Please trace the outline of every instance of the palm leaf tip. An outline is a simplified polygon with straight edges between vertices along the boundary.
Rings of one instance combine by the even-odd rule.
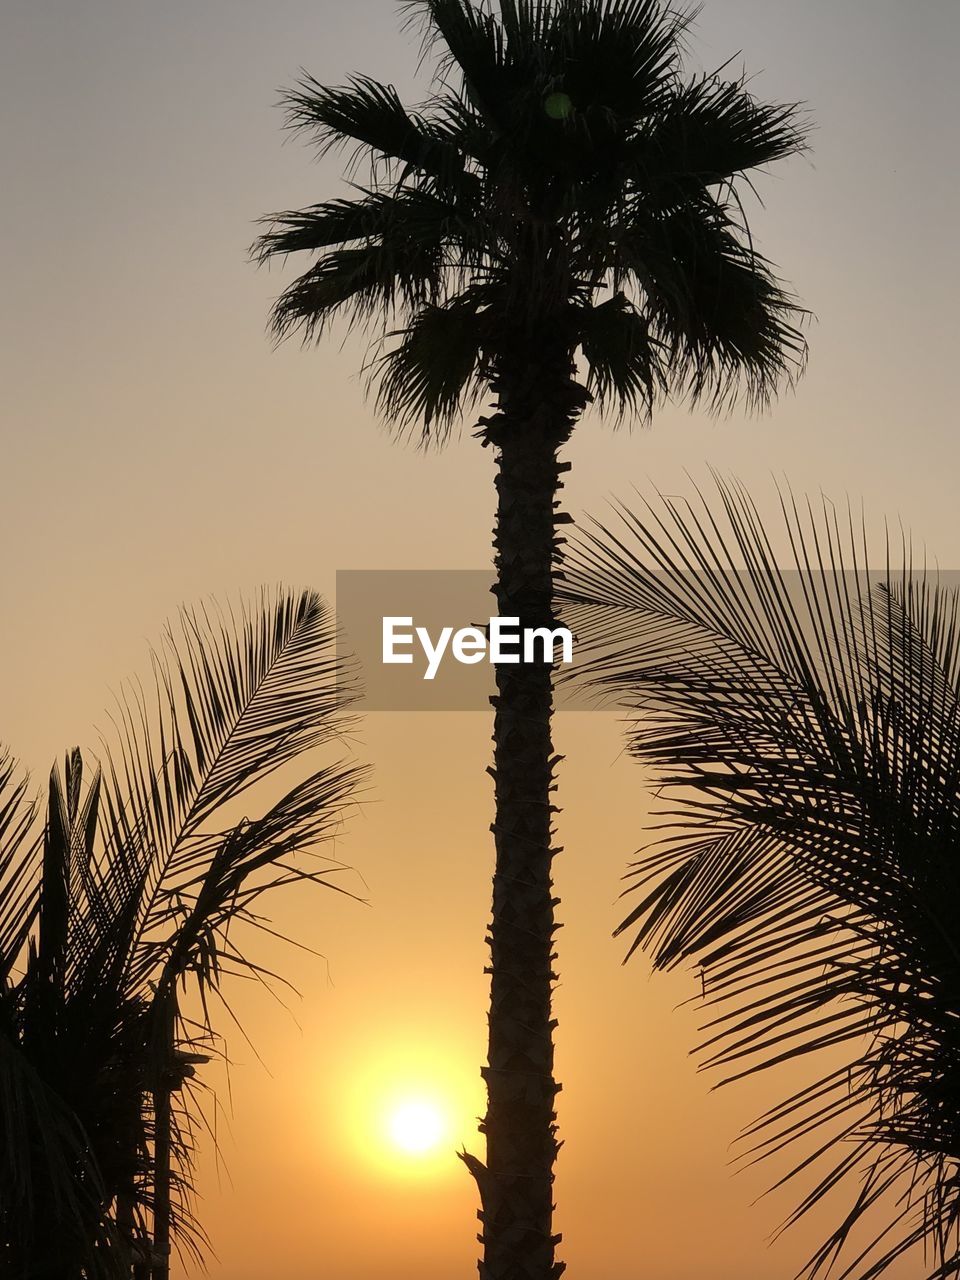
[[[347,85],[336,87],[324,86],[305,73],[296,86],[282,94],[287,126],[296,131],[306,131],[311,134],[321,153],[353,144],[361,155],[366,150],[393,161],[410,162],[422,156],[436,140],[430,137],[422,120],[408,112],[394,87],[365,76],[354,76]]]

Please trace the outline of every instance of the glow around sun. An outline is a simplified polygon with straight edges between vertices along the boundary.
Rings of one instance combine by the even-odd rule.
[[[408,1099],[395,1104],[388,1118],[388,1136],[393,1145],[400,1151],[412,1156],[421,1156],[431,1152],[448,1138],[448,1125],[440,1108],[435,1102],[425,1099]]]
[[[456,1152],[477,1139],[477,1118],[484,1106],[482,1082],[472,1062],[458,1062],[443,1038],[422,1036],[420,1043],[392,1044],[386,1036],[365,1062],[360,1054],[350,1061],[330,1117],[359,1164],[378,1176],[416,1182],[462,1178],[462,1167]]]

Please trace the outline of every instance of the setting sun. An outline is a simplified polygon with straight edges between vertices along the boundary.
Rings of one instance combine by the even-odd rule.
[[[445,1039],[432,1035],[428,1029],[406,1023],[393,1035],[387,1032],[376,1050],[360,1043],[333,1075],[339,1082],[338,1126],[343,1140],[359,1166],[393,1181],[451,1180],[460,1185],[463,1170],[456,1151],[472,1142],[483,1106],[482,1082],[472,1060],[459,1056]],[[478,1058],[483,1049],[477,1044],[473,1054]]]
[[[392,1141],[398,1148],[411,1155],[421,1155],[435,1148],[444,1137],[446,1126],[438,1108],[432,1103],[420,1100],[412,1100],[399,1105],[390,1117],[389,1134]]]

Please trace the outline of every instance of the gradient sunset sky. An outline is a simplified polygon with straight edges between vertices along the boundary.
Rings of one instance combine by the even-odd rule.
[[[362,341],[335,333],[318,350],[274,349],[264,330],[269,306],[291,272],[254,270],[246,257],[259,215],[337,195],[341,160],[322,160],[282,131],[277,92],[304,68],[325,84],[359,71],[394,83],[409,102],[426,96],[416,45],[390,0],[308,3],[303,0],[5,0],[0,26],[3,263],[0,491],[2,638],[0,737],[40,779],[65,746],[91,744],[120,679],[146,670],[146,646],[180,602],[252,591],[265,581],[314,586],[331,597],[337,568],[484,568],[490,564],[493,460],[465,433],[440,454],[393,443],[362,394]],[[240,992],[235,1002],[266,1066],[231,1032],[233,1120],[220,1133],[225,1174],[203,1153],[201,1216],[215,1243],[212,1279],[442,1280],[475,1274],[475,1192],[452,1148],[483,1150],[471,1124],[483,1105],[478,1070],[485,1050],[485,934],[492,864],[489,718],[483,714],[379,714],[364,719],[358,749],[377,769],[371,801],[336,851],[358,871],[346,883],[370,904],[300,890],[276,906],[278,923],[324,953],[328,964],[271,945],[259,954],[298,983],[295,1021],[263,995]],[[647,483],[681,494],[711,466],[739,476],[771,512],[771,473],[798,489],[863,502],[876,519],[901,520],[945,567],[960,567],[956,355],[960,5],[951,0],[707,0],[694,34],[692,70],[745,65],[759,97],[806,101],[816,125],[812,153],[759,182],[765,208],[750,208],[755,237],[814,314],[808,376],[766,417],[714,421],[680,407],[661,411],[651,430],[612,431],[586,420],[565,455],[575,464],[562,496],[575,517]],[[619,879],[643,836],[644,776],[623,758],[613,716],[581,713],[559,716],[560,794],[558,1051],[561,1138],[556,1201],[569,1275],[587,1280],[767,1280],[794,1275],[816,1237],[815,1221],[767,1246],[789,1199],[756,1199],[771,1171],[730,1174],[730,1142],[777,1090],[773,1079],[714,1094],[688,1054],[697,1037],[692,976],[652,977],[642,955],[621,967]],[[389,1153],[379,1116],[389,1096],[410,1087],[451,1108],[450,1156],[422,1166]]]

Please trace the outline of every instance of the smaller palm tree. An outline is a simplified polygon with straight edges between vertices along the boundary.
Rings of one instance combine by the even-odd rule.
[[[960,594],[929,572],[914,570],[906,547],[902,567],[870,571],[864,525],[824,502],[820,510],[781,494],[782,528],[767,528],[743,488],[719,482],[717,502],[655,501],[583,536],[569,558],[565,608],[589,654],[588,679],[631,709],[630,748],[656,771],[667,798],[659,836],[634,865],[629,893],[641,895],[621,925],[660,967],[699,965],[707,1011],[705,1057],[731,1080],[814,1053],[825,1068],[747,1131],[754,1158],[799,1144],[803,1152],[783,1183],[814,1175],[787,1221],[794,1222],[833,1193],[850,1198],[839,1222],[808,1264],[812,1276],[839,1266],[841,1276],[869,1280],[922,1246],[929,1280],[956,1275],[960,1266],[960,629]]]
[[[8,755],[0,763],[0,1272],[13,1280],[166,1280],[172,1242],[197,1255],[205,1240],[192,1211],[191,1176],[197,1128],[205,1122],[198,1068],[221,1050],[214,1019],[224,980],[237,974],[272,979],[243,949],[243,927],[268,929],[258,901],[278,887],[306,881],[335,889],[339,862],[311,859],[336,836],[363,772],[342,758],[303,767],[304,754],[342,740],[351,679],[337,657],[331,616],[316,594],[278,592],[237,611],[185,610],[154,658],[154,688],[130,687],[119,702],[111,741],[88,783],[77,749],[51,774],[44,821],[25,781]],[[282,769],[285,783],[259,787]]]

